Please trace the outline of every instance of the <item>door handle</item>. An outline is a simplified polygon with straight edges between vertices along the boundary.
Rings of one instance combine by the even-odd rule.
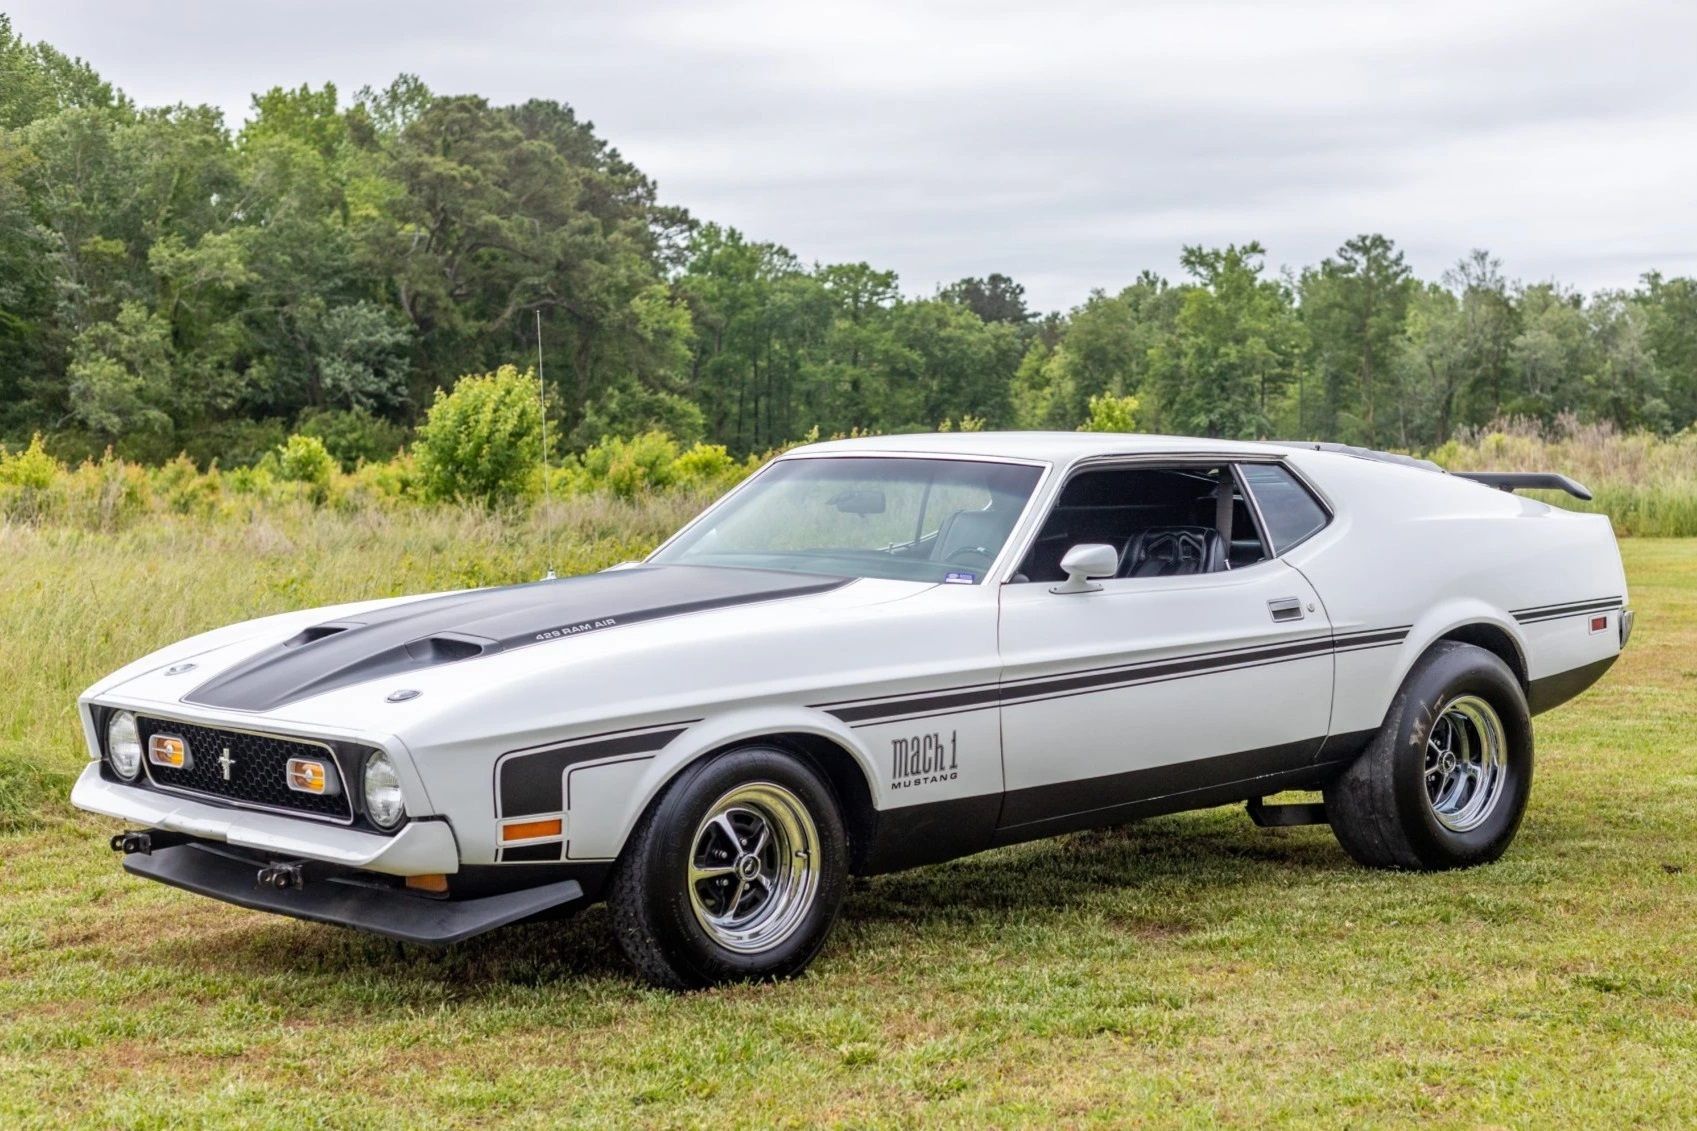
[[[1268,600],[1268,606],[1272,621],[1285,622],[1303,619],[1304,615],[1300,599],[1295,597]]]

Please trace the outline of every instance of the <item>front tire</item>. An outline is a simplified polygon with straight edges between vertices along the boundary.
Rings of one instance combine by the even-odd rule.
[[[638,823],[613,874],[608,896],[615,932],[622,949],[643,976],[662,987],[687,989],[730,982],[779,979],[801,973],[823,947],[844,896],[848,854],[843,822],[829,784],[810,766],[790,753],[767,747],[745,747],[686,768]]]
[[[1478,865],[1500,858],[1516,834],[1530,794],[1533,765],[1533,732],[1524,693],[1514,674],[1500,658],[1476,646],[1446,641],[1434,645],[1415,665],[1394,698],[1383,725],[1363,754],[1324,792],[1327,817],[1342,846],[1357,861],[1368,866],[1427,871]]]

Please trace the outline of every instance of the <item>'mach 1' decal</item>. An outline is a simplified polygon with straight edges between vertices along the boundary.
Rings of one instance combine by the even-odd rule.
[[[952,729],[945,740],[941,731],[891,739],[892,791],[958,779],[958,733]]]

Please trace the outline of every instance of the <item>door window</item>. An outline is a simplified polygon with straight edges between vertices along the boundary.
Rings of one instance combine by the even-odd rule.
[[[1074,475],[1065,485],[1013,580],[1051,583],[1065,579],[1059,561],[1072,546],[1087,543],[1111,544],[1119,555],[1119,578],[1139,578],[1219,571],[1251,565],[1271,557],[1229,465],[1160,467],[1134,466],[1093,469]],[[1222,480],[1232,497],[1230,531],[1222,530],[1217,506]]]

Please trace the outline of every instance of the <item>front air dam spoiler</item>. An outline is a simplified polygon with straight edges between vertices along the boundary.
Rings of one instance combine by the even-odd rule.
[[[584,898],[582,888],[576,880],[559,881],[517,891],[463,900],[436,899],[397,890],[327,880],[284,889],[258,887],[255,864],[194,843],[124,856],[123,867],[132,874],[251,909],[277,913],[310,921],[335,924],[409,943],[440,946],[454,943]]]

